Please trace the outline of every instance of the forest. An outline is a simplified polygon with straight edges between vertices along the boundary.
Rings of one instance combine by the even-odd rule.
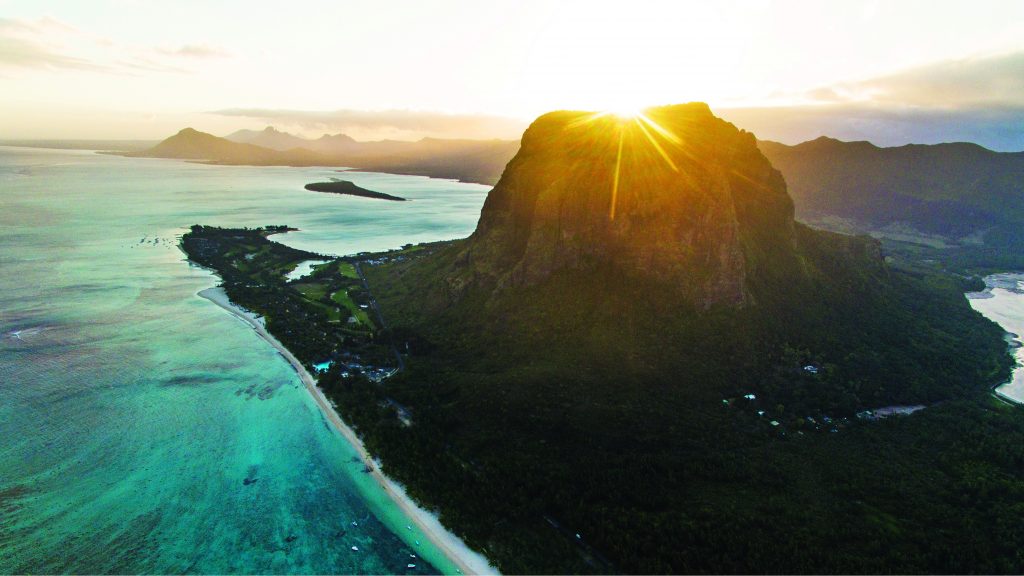
[[[196,227],[182,241],[191,259],[218,271],[233,301],[266,316],[268,328],[305,362],[373,355],[384,364],[392,347],[401,350],[406,368],[388,379],[350,371],[344,361],[319,374],[319,384],[391,476],[425,507],[439,511],[443,523],[503,570],[510,573],[849,572],[936,573],[1021,572],[1024,560],[1017,545],[1024,530],[1024,413],[990,395],[989,387],[1006,379],[1012,362],[999,328],[969,308],[961,293],[969,283],[949,276],[830,262],[838,236],[805,232],[802,241],[820,276],[815,292],[797,282],[780,295],[761,285],[756,307],[697,310],[668,296],[671,292],[608,268],[561,273],[543,285],[507,291],[497,298],[474,294],[455,306],[439,304],[437,292],[421,289],[458,255],[459,241],[327,261],[306,278],[287,282],[284,274],[298,262],[319,257],[268,240],[275,229],[236,230]],[[359,302],[376,297],[386,322],[357,340],[322,307],[332,291],[355,283],[356,266],[366,274],[372,294],[354,293]],[[865,409],[917,404],[927,406],[912,415],[875,419],[858,416]],[[310,282],[327,287],[310,296]]]

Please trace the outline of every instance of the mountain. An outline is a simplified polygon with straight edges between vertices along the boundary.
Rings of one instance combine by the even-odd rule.
[[[327,154],[343,154],[352,152],[359,148],[359,142],[352,138],[344,134],[339,134],[333,135],[325,134],[313,141],[308,141],[306,147],[319,152]]]
[[[314,150],[309,140],[284,132],[279,131],[269,126],[262,131],[248,130],[239,130],[224,137],[228,140],[239,143],[251,144],[274,150],[285,151],[297,148],[303,148]]]
[[[759,151],[754,137],[713,116],[705,104],[647,109],[646,118],[624,119],[587,112],[555,112],[536,119],[484,204],[477,230],[467,239],[408,248],[397,255],[372,256],[361,267],[386,325],[376,336],[404,353],[404,369],[381,384],[346,379],[339,368],[321,376],[320,384],[391,475],[470,544],[508,573],[737,573],[1018,572],[1024,566],[1013,552],[1024,445],[977,441],[981,437],[1024,439],[1024,416],[990,397],[988,386],[1004,380],[1012,363],[1000,329],[967,306],[963,284],[948,276],[904,272],[886,265],[876,240],[815,230],[798,223],[782,176]],[[863,410],[891,406],[925,406],[911,417],[872,421]]]
[[[189,128],[186,128],[149,149],[125,154],[128,156],[204,160],[217,163],[236,164],[264,164],[301,165],[316,164],[320,160],[315,154],[307,150],[298,149],[287,152],[281,152],[250,144],[238,143]]]
[[[652,109],[643,120],[624,121],[608,114],[597,119],[582,113],[560,112],[539,118],[524,135],[519,152],[484,205],[478,229],[469,240],[464,259],[470,263],[462,276],[468,279],[483,277],[499,285],[515,286],[541,283],[558,270],[608,264],[625,273],[650,276],[707,305],[715,303],[742,303],[750,301],[748,277],[765,273],[760,263],[788,257],[787,269],[797,265],[793,255],[797,240],[792,206],[783,179],[756,149],[753,137],[714,117],[704,104]],[[656,130],[644,127],[649,122],[659,131],[686,136],[679,143],[649,135]],[[595,134],[621,136],[594,141]]]
[[[152,147],[137,151],[125,152],[125,156],[193,159],[222,164],[245,165],[337,166],[366,170],[454,179],[489,184],[496,182],[504,165],[518,147],[518,142],[501,140],[456,140],[425,138],[418,141],[400,141],[390,140],[359,142],[344,134],[325,135],[315,140],[309,140],[268,127],[262,131],[240,130],[222,138],[188,128]]]
[[[1020,231],[1024,222],[1024,153],[999,153],[968,143],[917,145],[883,148],[867,142],[848,142],[822,137],[794,146],[767,141],[758,142],[760,150],[784,175],[795,203],[797,217],[805,221],[876,234],[883,237],[945,247],[988,245],[1000,250],[1017,250],[1024,245],[1024,236]]]

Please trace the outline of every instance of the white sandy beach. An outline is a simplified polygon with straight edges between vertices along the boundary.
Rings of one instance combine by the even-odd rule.
[[[403,487],[380,472],[379,464],[374,460],[353,430],[346,425],[317,385],[315,380],[293,354],[271,335],[265,328],[262,320],[252,313],[234,305],[220,286],[199,291],[197,295],[211,301],[247,323],[265,340],[281,353],[291,364],[327,419],[356,449],[365,463],[372,469],[372,474],[394,501],[415,523],[431,542],[446,554],[463,574],[499,574],[498,570],[491,565],[484,556],[471,550],[462,540],[443,527],[436,515],[418,506],[406,493]]]
[[[1024,332],[1024,273],[999,273],[984,277],[986,287],[983,291],[966,294],[971,306],[991,320],[997,323],[1006,331],[1005,338],[1017,363],[1008,381],[994,387],[993,392],[997,397],[1014,404],[1024,404],[1024,349],[1020,335]]]

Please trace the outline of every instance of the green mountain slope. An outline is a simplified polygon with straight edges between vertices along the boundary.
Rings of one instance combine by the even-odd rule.
[[[812,223],[877,234],[883,237],[928,245],[961,248],[938,256],[957,261],[973,261],[983,264],[999,255],[1010,255],[1024,246],[1024,153],[997,153],[970,143],[921,145],[881,148],[866,142],[845,142],[824,137],[794,146],[765,141],[759,142],[759,148],[785,177],[800,219]]]

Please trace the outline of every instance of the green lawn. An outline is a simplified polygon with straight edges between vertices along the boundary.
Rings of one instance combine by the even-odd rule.
[[[318,301],[322,299],[326,296],[326,286],[319,283],[299,283],[291,285],[308,299],[314,301]]]
[[[359,277],[358,273],[357,273],[353,264],[349,262],[340,262],[339,265],[339,271],[342,276],[353,279],[358,279]]]
[[[331,296],[332,300],[346,307],[352,314],[360,324],[371,330],[375,330],[375,325],[370,319],[366,311],[355,304],[355,303],[348,294],[346,290],[339,290]]]
[[[324,284],[316,283],[300,283],[291,285],[299,292],[313,305],[323,310],[330,322],[338,322],[342,320],[342,316],[341,312],[338,308],[327,305],[322,302],[327,293],[327,288]]]

